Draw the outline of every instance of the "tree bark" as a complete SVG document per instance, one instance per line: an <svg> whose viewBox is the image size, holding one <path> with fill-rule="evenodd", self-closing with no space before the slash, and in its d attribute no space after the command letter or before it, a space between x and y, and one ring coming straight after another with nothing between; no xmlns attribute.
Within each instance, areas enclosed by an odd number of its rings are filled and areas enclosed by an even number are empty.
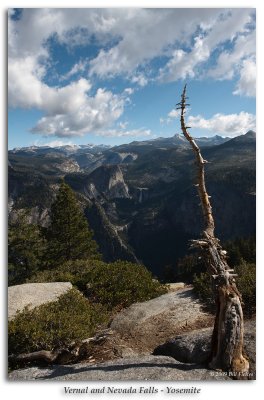
<svg viewBox="0 0 264 400"><path fill-rule="evenodd" d="M248 379L249 363L243 354L243 337L244 333L243 314L241 303L241 296L236 286L234 271L228 267L226 256L226 252L222 249L219 239L215 238L214 231L215 225L211 206L205 183L205 164L208 162L203 158L199 147L187 130L191 127L186 126L184 117L186 110L186 106L190 106L186 102L186 84L181 97L181 102L176 105L181 111L181 129L183 134L190 144L195 155L197 170L197 181L195 185L197 188L201 203L204 221L204 228L201 239L192 241L191 247L199 248L202 252L207 266L208 271L211 275L217 308L212 339L212 351L211 360L209 366L213 369L218 369L227 372L231 372L236 379Z"/></svg>

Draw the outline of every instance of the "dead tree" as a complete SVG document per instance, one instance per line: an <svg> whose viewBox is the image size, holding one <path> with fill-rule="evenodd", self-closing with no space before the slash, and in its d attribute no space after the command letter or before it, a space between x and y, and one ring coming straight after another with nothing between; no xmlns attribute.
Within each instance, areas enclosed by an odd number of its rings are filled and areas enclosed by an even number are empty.
<svg viewBox="0 0 264 400"><path fill-rule="evenodd" d="M241 296L236 286L234 270L230 269L227 263L226 252L222 249L219 239L215 238L214 231L215 225L211 206L205 183L205 165L207 162L202 155L200 149L193 138L188 131L189 127L185 125L185 117L186 107L188 106L186 94L186 84L176 109L181 109L181 129L183 134L190 144L195 155L195 159L197 168L197 181L195 185L197 188L202 210L204 222L204 228L201 239L192 241L191 247L201 249L208 271L211 275L216 304L216 314L212 339L212 352L210 364L210 368L230 372L238 379L246 379L249 369L249 363L243 354L243 337L244 331L243 320L242 301Z"/></svg>

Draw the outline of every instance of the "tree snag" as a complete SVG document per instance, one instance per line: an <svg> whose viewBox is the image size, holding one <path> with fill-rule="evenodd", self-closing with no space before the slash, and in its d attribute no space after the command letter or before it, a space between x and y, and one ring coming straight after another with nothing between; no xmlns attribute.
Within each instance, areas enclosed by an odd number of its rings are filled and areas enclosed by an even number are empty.
<svg viewBox="0 0 264 400"><path fill-rule="evenodd" d="M186 102L186 84L181 96L181 100L177 105L177 109L181 109L181 129L183 134L190 144L194 152L196 161L197 171L197 181L195 185L197 188L201 203L204 222L204 228L201 239L192 241L191 247L200 249L201 250L209 272L212 278L212 284L215 297L216 307L216 314L212 339L212 349L211 360L209 364L210 368L217 369L227 372L231 372L236 379L248 379L249 363L243 354L243 337L244 333L243 314L241 303L242 302L241 295L236 287L234 270L230 269L227 263L226 252L222 248L219 240L214 235L214 230L215 226L210 199L207 192L205 184L205 164L208 162L203 158L199 147L188 131L189 127L185 125L185 118L186 106L190 106Z"/></svg>

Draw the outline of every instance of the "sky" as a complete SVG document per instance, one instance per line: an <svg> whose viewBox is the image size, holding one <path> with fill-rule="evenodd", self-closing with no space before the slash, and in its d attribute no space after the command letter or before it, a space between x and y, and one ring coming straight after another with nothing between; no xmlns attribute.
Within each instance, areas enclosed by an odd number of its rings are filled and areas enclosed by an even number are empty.
<svg viewBox="0 0 264 400"><path fill-rule="evenodd" d="M85 24L93 39L94 48L98 45L98 50L88 55L84 45L77 45L77 34L74 41L66 43L72 31L66 33L71 22L76 27L85 16L82 9L82 18L75 17L71 9L71 21L61 14L52 20L52 14L57 13L55 9L45 10L46 16L41 16L41 10L32 10L37 2L30 0L17 0L15 4L21 3L32 9L26 11L20 21L8 22L8 27L16 30L9 36L12 43L12 54L9 49L9 66L14 67L14 75L11 82L21 101L9 95L10 112L6 123L6 58L2 57L1 69L2 106L0 110L3 133L8 126L9 140L9 148L28 145L60 142L83 143L105 143L126 142L143 139L143 136L133 136L106 137L98 130L87 130L83 136L73 135L67 138L44 131L32 133L31 131L42 117L55 117L57 110L49 111L45 102L47 86L51 88L54 98L58 95L59 88L67 86L67 81L56 81L56 74L52 74L52 68L64 68L67 74L78 62L77 51L84 51L83 59L87 61L84 72L71 77L74 83L81 76L93 85L87 95L86 102L91 101L98 86L113 92L113 87L120 78L126 88L131 88L135 91L129 97L130 103L126 102L120 117L104 130L117 128L120 123L127 123L126 130L143 128L151 130L150 135L146 135L146 140L152 136L170 136L179 131L178 120L169 116L180 96L184 83L187 82L191 105L190 116L204 118L203 125L212 123L212 119L222 119L238 121L238 128L233 130L216 127L215 131L196 127L192 129L193 136L209 136L221 131L223 136L230 135L238 130L246 131L251 124L242 116L252 116L255 125L255 44L248 50L239 51L238 44L241 38L250 39L249 34L254 31L252 10L238 9L250 5L257 8L258 24L258 70L263 72L264 66L262 45L263 39L264 2L257 0L233 0L229 2L218 1L168 0L126 0L125 4L131 6L180 7L184 4L188 7L213 7L232 4L237 10L229 10L229 29L225 27L221 12L225 14L228 10L211 10L212 16L207 15L206 9L202 9L199 15L200 21L193 22L193 17L181 14L175 17L175 23L165 21L161 30L161 20L158 29L152 26L156 18L147 24L147 16L144 23L146 29L153 38L153 46L156 40L161 47L164 31L168 29L168 42L161 48L149 46L147 39L139 30L140 18L136 18L137 26L133 30L132 15L125 29L121 32L123 25L116 23L116 30L121 29L114 35L115 16L108 20L109 37L115 37L116 42L109 42L107 46L102 44L102 30L107 30L107 18L102 19L101 35L95 32L95 22ZM119 47L114 52L121 53L121 44L129 44L129 37L133 42L128 55L124 51L121 59L124 73L114 73L104 77L89 73L91 69L90 60L98 55L100 46L107 52L113 44L121 42ZM15 399L25 392L28 399L40 399L64 397L60 382L49 385L47 383L10 385L7 380L1 379L1 390L6 398ZM254 384L238 386L223 385L216 388L213 383L198 382L203 391L200 395L202 399L214 398L219 400L232 395L247 399L251 396L257 398L262 391L262 383L259 378ZM6 135L1 135L1 158L4 162L1 172L0 211L1 227L1 239L0 245L3 264L7 265L7 214L6 209L7 187L7 168ZM159 78L159 68L157 63L164 55L164 63L173 60L169 66L177 65L177 52L173 57L173 50L183 50L182 63L177 70L184 71L184 60L190 59L189 72L185 66L186 76L162 83ZM121 6L125 2L118 0L78 0L73 2L66 0L47 0L39 3L49 7L94 7ZM52 35L56 37L68 58L68 63L54 60L54 55L45 44ZM6 55L6 9L15 5L11 0L2 0L0 5L2 20L1 54ZM260 250L262 235L261 228L264 222L263 208L264 198L263 185L258 181L258 241ZM201 33L205 45L209 49L210 55L202 61L193 58L194 40ZM263 131L261 114L263 101L263 74L258 73L258 133ZM258 134L257 163L260 178L263 167L263 135ZM134 64L135 45L141 49L144 45L148 52L142 62L142 58ZM6 280L2 279L2 304L6 304ZM264 333L263 323L260 318L257 325L259 338ZM218 36L217 28L221 31L218 43L211 43L213 32ZM2 307L1 320L3 327L6 323L6 307ZM125 56L132 66L130 72L124 67L124 60ZM6 366L0 362L1 376L6 376ZM263 264L263 252L258 251L259 266ZM218 78L209 72L218 65ZM263 303L262 292L257 290L260 307ZM263 364L258 362L259 376L263 375ZM260 286L262 281L263 268L258 268ZM264 347L261 341L257 346L260 355ZM2 348L6 350L6 340L2 334ZM248 15L249 23L243 21L243 12ZM140 87L139 80L143 84L147 74L148 84ZM38 92L38 102L31 97ZM156 382L154 386L164 388L161 383ZM151 56L150 51L158 53L157 57ZM149 72L154 70L156 60L156 75ZM147 89L146 96L149 102L145 102L144 94ZM87 40L87 48L91 46L91 41ZM19 68L21 62L21 74L15 70ZM138 36L134 43L133 34ZM238 88L241 93L233 94ZM140 397L147 400L147 394ZM113 51L109 56L113 61ZM60 115L67 117L66 111ZM175 28L175 35L170 32ZM54 80L47 82L48 77ZM76 62L72 59L76 56Z"/></svg>
<svg viewBox="0 0 264 400"><path fill-rule="evenodd" d="M67 144L85 144L90 143L115 145L136 140L145 140L161 137L169 137L180 132L179 115L175 108L186 82L190 105L186 118L194 137L219 135L233 137L256 129L256 106L255 102L256 82L256 67L255 8L187 8L160 9L126 8L79 8L74 9L38 8L9 9L8 18L8 148L38 145L57 146Z"/></svg>

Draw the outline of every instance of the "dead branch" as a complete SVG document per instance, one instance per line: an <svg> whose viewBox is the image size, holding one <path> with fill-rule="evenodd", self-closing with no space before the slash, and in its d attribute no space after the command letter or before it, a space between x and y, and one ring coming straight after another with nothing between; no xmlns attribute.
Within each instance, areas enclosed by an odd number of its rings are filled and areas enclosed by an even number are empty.
<svg viewBox="0 0 264 400"><path fill-rule="evenodd" d="M9 355L9 361L20 363L28 363L36 361L39 362L43 362L49 364L66 364L76 362L85 357L89 354L90 349L90 345L95 345L102 344L109 336L114 333L110 330L106 330L97 334L93 337L88 338L80 341L76 341L71 343L66 347L55 349L51 351L47 350L42 350L34 352L29 353L25 353L17 355Z"/></svg>

